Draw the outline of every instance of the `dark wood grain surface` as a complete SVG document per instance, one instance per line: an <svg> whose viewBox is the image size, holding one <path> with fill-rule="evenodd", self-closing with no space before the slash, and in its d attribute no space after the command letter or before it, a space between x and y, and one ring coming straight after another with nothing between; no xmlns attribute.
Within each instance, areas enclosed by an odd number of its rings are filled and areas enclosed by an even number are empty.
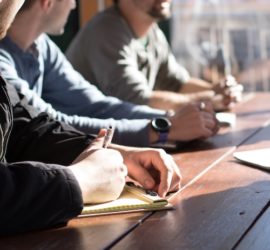
<svg viewBox="0 0 270 250"><path fill-rule="evenodd" d="M235 249L240 250L252 250L256 249L261 250L269 250L270 242L270 236L269 238L270 232L269 222L270 220L270 210L268 205L266 209L264 212L261 216L258 217L258 219L255 224L250 230L247 235L245 235L244 239L240 242L239 243Z"/></svg>
<svg viewBox="0 0 270 250"><path fill-rule="evenodd" d="M173 211L156 213L145 221L144 224L137 228L121 241L115 245L114 249L140 249L146 246L150 249L231 249L238 245L253 225L264 210L268 207L270 198L270 177L269 173L238 163L230 153L228 156L218 163L199 179L194 183L183 190L178 196L174 197L171 201L177 208ZM268 126L259 131L256 135L247 140L241 150L270 147L270 127ZM262 249L260 248L249 248L252 249ZM257 238L254 234L252 238ZM265 230L265 238L267 230Z"/></svg>

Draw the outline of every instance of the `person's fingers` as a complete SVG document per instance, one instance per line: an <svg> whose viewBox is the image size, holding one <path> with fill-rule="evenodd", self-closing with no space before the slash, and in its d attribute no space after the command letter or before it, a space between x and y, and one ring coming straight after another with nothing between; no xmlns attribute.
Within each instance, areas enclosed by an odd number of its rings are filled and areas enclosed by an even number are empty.
<svg viewBox="0 0 270 250"><path fill-rule="evenodd" d="M200 114L201 118L201 122L204 124L205 122L208 126L206 127L210 127L210 128L215 126L216 121L215 119L215 115L214 113L204 112L206 111L201 111Z"/></svg>
<svg viewBox="0 0 270 250"><path fill-rule="evenodd" d="M144 188L149 189L154 189L155 185L156 184L154 179L151 175L149 169L147 169L141 166L137 165L136 167L130 168L129 169L129 173L128 173L130 177L139 182Z"/></svg>
<svg viewBox="0 0 270 250"><path fill-rule="evenodd" d="M223 94L226 96L233 96L241 94L243 90L243 86L241 85L238 85L234 86L225 88Z"/></svg>
<svg viewBox="0 0 270 250"><path fill-rule="evenodd" d="M180 172L180 170L178 166L174 160L172 156L168 155L168 159L169 163L170 164L173 171L173 176L169 191L177 191L179 190L181 186L181 182L182 176Z"/></svg>
<svg viewBox="0 0 270 250"><path fill-rule="evenodd" d="M203 137L208 137L213 135L218 131L219 127L218 128L218 123L217 119L216 119L214 114L211 114L207 112L201 112L202 118L201 117L201 122L200 126Z"/></svg>
<svg viewBox="0 0 270 250"><path fill-rule="evenodd" d="M165 151L161 149L152 150L145 152L144 157L140 159L141 166L137 166L133 169L129 169L129 176L135 179L142 184L145 188L154 190L154 191L158 192L159 196L164 197L170 189L172 185L174 188L179 182L180 177L173 178L174 175L180 175L174 170L172 166L171 157Z"/></svg>
<svg viewBox="0 0 270 250"><path fill-rule="evenodd" d="M210 113L214 113L214 109L213 105L211 101L205 101L206 106L205 111L206 111Z"/></svg>
<svg viewBox="0 0 270 250"><path fill-rule="evenodd" d="M153 190L157 192L163 198L171 188L176 189L177 186L179 186L180 172L178 169L174 170L172 162L172 157L168 155L161 149L157 150L145 152L145 161L141 159L142 166L140 163L135 167L129 168L129 176L139 182L144 188ZM173 176L176 175L176 177Z"/></svg>
<svg viewBox="0 0 270 250"><path fill-rule="evenodd" d="M107 133L107 129L103 128L101 129L100 129L98 134L97 137L98 138L105 137L106 133Z"/></svg>
<svg viewBox="0 0 270 250"><path fill-rule="evenodd" d="M235 92L242 92L243 90L243 85L242 84L238 84L236 85L231 87L230 89Z"/></svg>
<svg viewBox="0 0 270 250"><path fill-rule="evenodd" d="M212 129L212 135L214 135L219 131L220 127L219 121L218 121L216 117L214 117L215 125Z"/></svg>
<svg viewBox="0 0 270 250"><path fill-rule="evenodd" d="M107 129L103 129L105 128L101 129L100 129L98 134L96 138L93 141L90 146L90 147L101 148L103 147L104 138L105 138L107 131Z"/></svg>
<svg viewBox="0 0 270 250"><path fill-rule="evenodd" d="M162 168L160 170L160 183L158 188L158 192L161 197L165 197L167 193L168 192L169 192L173 177L173 171L169 168L165 168L163 165Z"/></svg>
<svg viewBox="0 0 270 250"><path fill-rule="evenodd" d="M97 136L92 142L93 143L89 144L87 148L78 156L77 157L73 162L73 164L74 164L84 159L92 152L98 149L102 148L102 147L107 130L105 129L100 129L100 130Z"/></svg>
<svg viewBox="0 0 270 250"><path fill-rule="evenodd" d="M179 183L181 179L179 170L177 171L173 164L177 165L176 164L170 155L166 154L167 153L163 150L159 150L157 153L159 154L159 157L155 157L155 161L153 162L153 166L159 171L160 175L160 182L158 188L158 193L161 197L165 197L166 193L170 191L172 185L173 187L178 183Z"/></svg>
<svg viewBox="0 0 270 250"><path fill-rule="evenodd" d="M242 99L242 93L240 92L236 93L235 91L234 93L232 93L229 95L224 95L223 98L223 104L226 106L230 105L232 103L236 103L241 101Z"/></svg>
<svg viewBox="0 0 270 250"><path fill-rule="evenodd" d="M205 139L212 136L213 134L213 130L209 128L205 127L204 126L201 130L201 137L199 137Z"/></svg>
<svg viewBox="0 0 270 250"><path fill-rule="evenodd" d="M234 99L235 97L235 102L240 102L242 99L242 93L237 94L239 95L235 95L235 96Z"/></svg>
<svg viewBox="0 0 270 250"><path fill-rule="evenodd" d="M217 125L217 121L213 118L209 119L206 119L204 122L203 126L211 130L212 132L213 130L216 126Z"/></svg>
<svg viewBox="0 0 270 250"><path fill-rule="evenodd" d="M212 102L208 100L203 100L199 101L195 103L194 102L194 106L198 109L196 110L203 111L211 113L214 113L214 108Z"/></svg>
<svg viewBox="0 0 270 250"><path fill-rule="evenodd" d="M206 106L205 102L199 102L199 110L201 111L205 111L206 107Z"/></svg>
<svg viewBox="0 0 270 250"><path fill-rule="evenodd" d="M120 170L123 174L125 178L128 174L128 170L126 165L124 164L122 164L121 168L120 166Z"/></svg>

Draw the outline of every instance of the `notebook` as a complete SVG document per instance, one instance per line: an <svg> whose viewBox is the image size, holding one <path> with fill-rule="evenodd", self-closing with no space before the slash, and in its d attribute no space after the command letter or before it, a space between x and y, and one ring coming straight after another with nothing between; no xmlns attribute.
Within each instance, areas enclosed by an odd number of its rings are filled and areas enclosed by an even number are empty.
<svg viewBox="0 0 270 250"><path fill-rule="evenodd" d="M89 216L93 216L109 214L114 214L132 212L149 211L164 210L171 209L174 207L166 200L168 199L159 197L157 193L153 191L146 190L141 187L136 185L132 182L127 182L122 193L118 199L110 202L99 204L85 204L81 214L79 217Z"/></svg>
<svg viewBox="0 0 270 250"><path fill-rule="evenodd" d="M249 151L235 152L233 155L236 159L245 163L270 171L270 148L263 148L265 149L251 150Z"/></svg>

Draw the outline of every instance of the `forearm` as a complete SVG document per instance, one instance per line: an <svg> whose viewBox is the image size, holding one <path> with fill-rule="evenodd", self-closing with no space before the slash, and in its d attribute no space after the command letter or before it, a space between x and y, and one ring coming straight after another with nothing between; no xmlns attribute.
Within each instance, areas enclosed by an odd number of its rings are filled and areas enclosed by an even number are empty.
<svg viewBox="0 0 270 250"><path fill-rule="evenodd" d="M14 110L14 121L13 128L8 145L7 158L8 162L25 161L37 161L67 165L71 163L77 156L80 153L91 143L93 137L82 133L65 124L62 124L52 119L44 113L33 119L30 118L25 109L16 107Z"/></svg>
<svg viewBox="0 0 270 250"><path fill-rule="evenodd" d="M184 107L188 104L202 100L208 100L210 99L214 96L214 92L211 90L205 91L207 90L198 92L190 93L186 93L186 94L170 92L166 91L154 91L152 96L150 100L149 101L149 105L156 108L162 109L168 111L168 110L172 110L176 111Z"/></svg>
<svg viewBox="0 0 270 250"><path fill-rule="evenodd" d="M150 99L148 105L154 108L165 110L174 109L174 110L179 108L185 105L190 101L188 96L178 93L167 91L153 91Z"/></svg>
<svg viewBox="0 0 270 250"><path fill-rule="evenodd" d="M76 128L88 134L97 134L101 128L105 128L114 127L115 131L113 139L113 142L119 144L129 146L145 147L149 146L149 142L148 125L149 122L152 117L150 115L149 119L135 119L131 120L127 119L116 120L112 119L99 119L83 117L77 117L76 120L72 120L67 123L72 125ZM165 112L163 112L159 115L154 115L153 117L160 117L165 115Z"/></svg>
<svg viewBox="0 0 270 250"><path fill-rule="evenodd" d="M207 91L212 90L213 86L210 83L198 78L190 78L188 82L186 82L186 84L181 85L180 89L179 90L180 93L184 94L195 93L193 92Z"/></svg>
<svg viewBox="0 0 270 250"><path fill-rule="evenodd" d="M80 213L82 209L82 202L81 191L76 180L70 170L63 166L33 162L22 162L12 164L0 163L0 178L1 184L0 207L0 234L10 234L32 230L45 228L63 224Z"/></svg>

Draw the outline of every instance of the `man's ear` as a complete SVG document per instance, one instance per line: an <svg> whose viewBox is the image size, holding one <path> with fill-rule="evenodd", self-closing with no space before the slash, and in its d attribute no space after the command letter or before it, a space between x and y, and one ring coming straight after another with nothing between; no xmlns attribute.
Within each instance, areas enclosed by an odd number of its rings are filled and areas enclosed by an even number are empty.
<svg viewBox="0 0 270 250"><path fill-rule="evenodd" d="M43 10L47 12L47 10L48 12L53 4L53 0L41 0L39 1L41 6Z"/></svg>

